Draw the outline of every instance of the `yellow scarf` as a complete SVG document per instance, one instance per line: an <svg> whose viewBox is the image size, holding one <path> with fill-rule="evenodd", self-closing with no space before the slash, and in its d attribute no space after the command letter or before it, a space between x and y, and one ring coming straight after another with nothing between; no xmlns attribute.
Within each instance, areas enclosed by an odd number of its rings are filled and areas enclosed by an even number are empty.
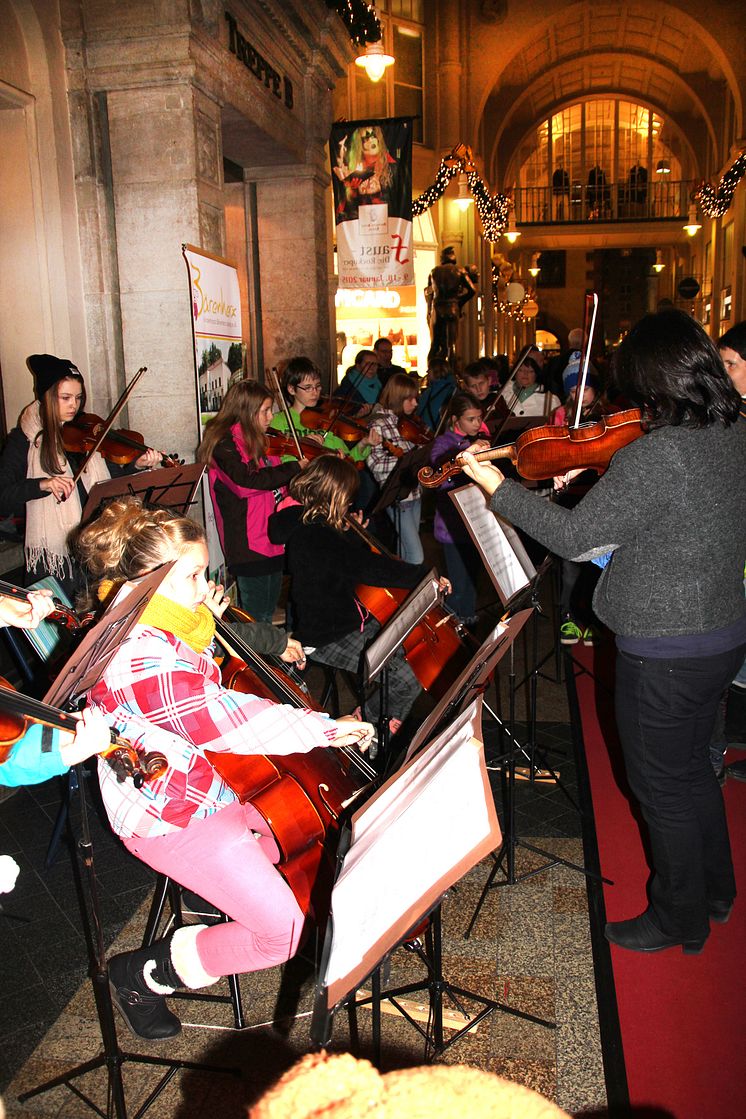
<svg viewBox="0 0 746 1119"><path fill-rule="evenodd" d="M214 638L216 625L214 616L203 603L194 612L176 603L163 595L156 593L152 597L139 619L140 623L169 632L185 643L198 654L203 654ZM98 589L98 596L102 601L107 598L114 585L111 580L103 580Z"/></svg>

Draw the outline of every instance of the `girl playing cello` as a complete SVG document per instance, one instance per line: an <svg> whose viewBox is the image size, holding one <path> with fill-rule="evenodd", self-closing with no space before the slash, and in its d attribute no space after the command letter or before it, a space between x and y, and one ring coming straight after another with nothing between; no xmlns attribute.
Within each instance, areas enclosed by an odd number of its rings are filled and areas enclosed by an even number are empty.
<svg viewBox="0 0 746 1119"><path fill-rule="evenodd" d="M224 689L211 651L215 622L205 603L209 590L203 573L209 559L202 527L165 509L144 510L136 500L110 503L100 518L81 532L79 551L93 574L123 582L171 561L176 561L129 636L123 641L90 697L131 738L138 729L146 745L162 751L169 764L164 774L141 790L112 780L105 766L100 767L102 796L113 828L133 855L220 907L233 921L209 927L187 926L149 947L116 956L109 964L114 1000L132 1031L142 1038L161 1039L177 1035L181 1023L167 1007L164 996L181 986L197 988L209 985L222 975L265 968L288 960L297 950L305 917L288 885L275 868L280 853L264 819L249 803L242 804L214 771L204 752L283 755L325 747L368 743L373 727L355 720L337 720Z"/></svg>

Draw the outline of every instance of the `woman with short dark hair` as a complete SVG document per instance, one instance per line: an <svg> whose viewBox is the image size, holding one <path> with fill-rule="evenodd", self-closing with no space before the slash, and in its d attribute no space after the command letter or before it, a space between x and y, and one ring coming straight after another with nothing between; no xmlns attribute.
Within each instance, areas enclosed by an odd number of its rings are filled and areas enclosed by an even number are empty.
<svg viewBox="0 0 746 1119"><path fill-rule="evenodd" d="M616 718L630 785L639 802L649 831L652 863L648 908L639 917L606 925L607 939L629 949L648 952L681 945L686 953L702 950L711 922L728 920L736 892L723 799L708 752L719 697L741 664L746 650L746 606L742 584L746 541L746 488L733 482L746 474L746 429L738 422L739 399L712 341L692 318L677 309L643 317L616 352L614 386L642 408L649 432L615 454L606 473L573 510L541 500L467 454L465 470L491 495L490 507L565 558L598 558L604 568L593 598L595 614L615 632L617 645Z"/></svg>

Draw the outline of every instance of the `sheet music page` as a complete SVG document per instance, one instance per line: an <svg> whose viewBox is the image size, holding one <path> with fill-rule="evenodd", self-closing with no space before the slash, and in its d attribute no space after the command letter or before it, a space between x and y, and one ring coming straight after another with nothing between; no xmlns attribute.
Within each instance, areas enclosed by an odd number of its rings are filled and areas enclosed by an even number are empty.
<svg viewBox="0 0 746 1119"><path fill-rule="evenodd" d="M475 702L454 726L450 726L408 766L403 769L371 806L362 809L354 824L354 838L332 896L333 941L325 980L327 987L358 969L367 951L392 934L391 949L407 928L397 931L397 923L426 896L433 883L441 883L464 859L490 834L492 819L486 799L482 744L472 737Z"/></svg>
<svg viewBox="0 0 746 1119"><path fill-rule="evenodd" d="M402 605L389 620L365 651L366 682L373 682L396 650L432 607L439 603L438 578L432 570L411 593Z"/></svg>
<svg viewBox="0 0 746 1119"><path fill-rule="evenodd" d="M528 586L536 575L536 571L515 530L511 525L497 517L489 508L488 499L480 487L471 484L451 490L449 495L460 514L482 558L503 605Z"/></svg>

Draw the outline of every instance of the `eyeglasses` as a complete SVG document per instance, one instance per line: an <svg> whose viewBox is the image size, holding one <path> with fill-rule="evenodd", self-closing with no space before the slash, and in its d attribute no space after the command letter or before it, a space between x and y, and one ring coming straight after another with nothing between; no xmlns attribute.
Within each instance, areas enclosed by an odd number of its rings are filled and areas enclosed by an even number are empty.
<svg viewBox="0 0 746 1119"><path fill-rule="evenodd" d="M321 390L321 382L312 382L314 383L299 384L296 386L296 390L308 391Z"/></svg>

